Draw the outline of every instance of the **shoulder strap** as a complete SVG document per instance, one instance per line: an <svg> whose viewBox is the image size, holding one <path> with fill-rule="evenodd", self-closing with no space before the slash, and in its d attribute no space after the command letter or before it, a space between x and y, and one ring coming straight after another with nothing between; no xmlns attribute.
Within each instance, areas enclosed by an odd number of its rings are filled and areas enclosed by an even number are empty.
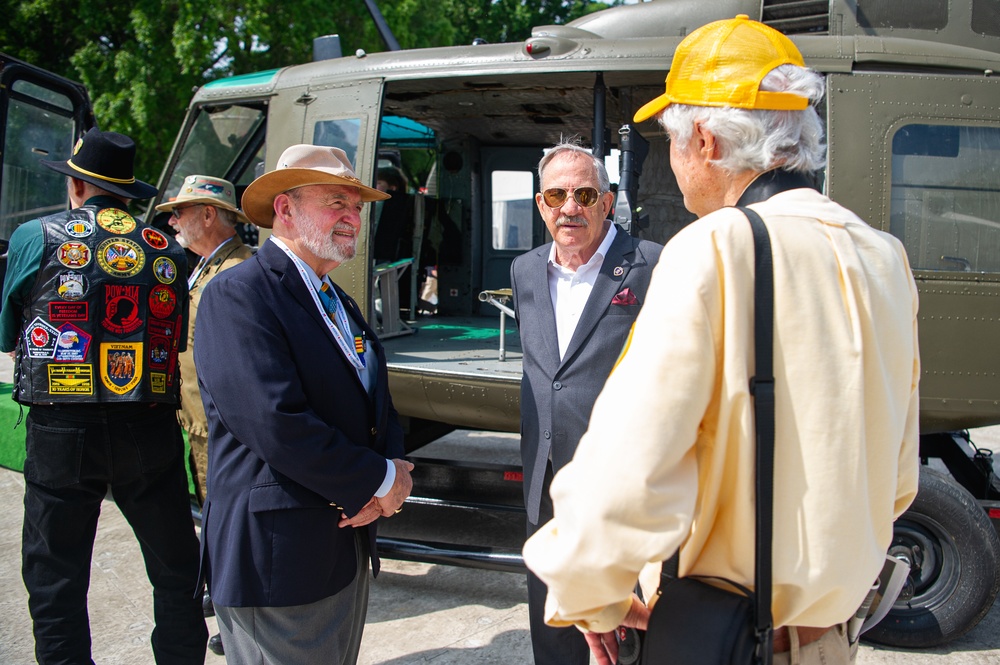
<svg viewBox="0 0 1000 665"><path fill-rule="evenodd" d="M755 374L750 381L750 390L754 400L756 440L756 507L755 588L755 627L757 632L758 648L757 661L766 665L771 662L773 635L773 624L771 610L772 588L773 490L774 442L774 413L775 407L773 365L773 265L768 232L759 215L747 207L737 207L747 216L753 231L755 258L754 319L755 353Z"/></svg>

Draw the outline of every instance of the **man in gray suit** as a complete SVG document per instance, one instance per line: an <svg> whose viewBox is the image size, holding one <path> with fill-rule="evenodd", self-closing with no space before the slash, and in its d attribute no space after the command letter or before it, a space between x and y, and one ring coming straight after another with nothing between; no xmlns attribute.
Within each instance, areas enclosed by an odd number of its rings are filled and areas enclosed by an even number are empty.
<svg viewBox="0 0 1000 665"><path fill-rule="evenodd" d="M510 270L514 302L523 350L523 374L521 394L521 448L528 537L553 516L548 487L553 474L570 461L587 426L593 405L622 349L644 299L649 281L662 247L654 243L633 238L607 219L614 199L604 161L579 145L561 142L543 157L538 167L541 190L534 198L553 241L515 259ZM529 571L528 578L530 628L536 665L587 665L591 654L583 635L574 628L556 628L545 625L543 614L547 588Z"/></svg>

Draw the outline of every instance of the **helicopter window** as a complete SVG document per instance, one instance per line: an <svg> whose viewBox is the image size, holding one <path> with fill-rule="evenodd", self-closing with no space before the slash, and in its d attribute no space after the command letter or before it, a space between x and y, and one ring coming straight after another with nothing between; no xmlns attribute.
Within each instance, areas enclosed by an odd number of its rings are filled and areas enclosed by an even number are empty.
<svg viewBox="0 0 1000 665"><path fill-rule="evenodd" d="M890 230L904 242L913 269L929 270L1000 273L1000 128L977 126L958 126L911 124L900 128L893 137L891 212Z"/></svg>
<svg viewBox="0 0 1000 665"><path fill-rule="evenodd" d="M347 119L325 120L317 121L314 127L313 145L336 147L343 149L352 164L356 164L357 149L359 140L361 122L359 118L351 118Z"/></svg>
<svg viewBox="0 0 1000 665"><path fill-rule="evenodd" d="M532 247L534 195L533 188L533 174L529 171L508 171L498 170L492 172L492 236L494 249L509 249L526 250Z"/></svg>
<svg viewBox="0 0 1000 665"><path fill-rule="evenodd" d="M229 178L234 181L244 174L232 174L233 168L249 148L257 152L252 144L266 117L263 106L234 104L222 106L203 107L198 114L187 136L163 196L164 201L176 196L186 176L193 174L203 174ZM251 176L254 169L249 169Z"/></svg>

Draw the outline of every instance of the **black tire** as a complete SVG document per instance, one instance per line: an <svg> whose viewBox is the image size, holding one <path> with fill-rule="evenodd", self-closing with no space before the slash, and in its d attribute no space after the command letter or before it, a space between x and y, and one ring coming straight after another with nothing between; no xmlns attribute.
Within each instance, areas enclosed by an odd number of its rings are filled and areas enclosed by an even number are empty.
<svg viewBox="0 0 1000 665"><path fill-rule="evenodd" d="M928 648L952 641L972 629L991 609L1000 587L1000 539L985 512L970 493L946 475L922 467L918 493L912 505L896 522L890 552L911 562L910 576L899 599L885 618L862 637L867 642L905 648Z"/></svg>

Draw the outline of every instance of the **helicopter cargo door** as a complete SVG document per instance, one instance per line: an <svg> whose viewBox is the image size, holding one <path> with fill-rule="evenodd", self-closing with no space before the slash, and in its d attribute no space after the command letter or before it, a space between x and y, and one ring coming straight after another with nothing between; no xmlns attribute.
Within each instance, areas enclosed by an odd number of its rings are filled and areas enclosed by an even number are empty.
<svg viewBox="0 0 1000 665"><path fill-rule="evenodd" d="M380 101L383 88L381 79L371 79L340 85L312 84L297 97L294 104L306 106L305 124L299 142L342 148L362 182L375 187L377 163L376 149L378 138ZM369 311L372 286L369 281L367 248L371 246L370 235L374 206L367 204L362 214L363 224L357 247L359 260L350 261L333 271L334 279L355 298L363 311ZM268 138L270 144L276 131L271 117Z"/></svg>
<svg viewBox="0 0 1000 665"><path fill-rule="evenodd" d="M2 158L0 187L0 276L6 271L6 246L14 230L24 222L67 209L68 199L64 176L41 165L40 160L63 161L69 158L76 140L95 124L90 101L84 86L0 53L0 154Z"/></svg>
<svg viewBox="0 0 1000 665"><path fill-rule="evenodd" d="M1000 125L995 109L1000 108L1000 80L981 76L857 74L828 77L828 195L902 241L920 292L918 326L921 357L920 416L922 433L1000 424L1000 409L997 402L997 377L1000 373Z"/></svg>
<svg viewBox="0 0 1000 665"><path fill-rule="evenodd" d="M544 242L544 224L535 204L534 195L538 188L537 164L543 154L540 148L494 148L482 150L482 220L478 228L478 246L482 248L481 285L483 290L510 288L510 266L514 258Z"/></svg>

